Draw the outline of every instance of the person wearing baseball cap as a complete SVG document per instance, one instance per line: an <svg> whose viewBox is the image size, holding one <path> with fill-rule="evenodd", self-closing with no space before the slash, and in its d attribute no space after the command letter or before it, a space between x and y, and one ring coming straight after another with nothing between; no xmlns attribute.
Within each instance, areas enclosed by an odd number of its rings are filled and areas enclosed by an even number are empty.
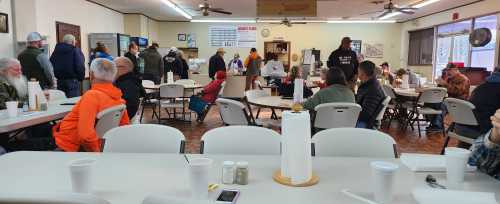
<svg viewBox="0 0 500 204"><path fill-rule="evenodd" d="M54 88L55 84L55 79L52 65L47 54L46 55L42 49L42 36L37 32L33 32L28 34L27 39L27 48L21 52L18 56L18 60L20 61L22 69L22 73L26 76L28 80L35 79L39 81L40 85L43 89L47 89Z"/></svg>
<svg viewBox="0 0 500 204"><path fill-rule="evenodd" d="M209 77L213 80L215 80L215 78L214 78L217 71L226 71L226 64L223 57L224 57L225 52L226 53L223 48L218 48L216 54L212 56L209 60Z"/></svg>
<svg viewBox="0 0 500 204"><path fill-rule="evenodd" d="M351 49L351 45L352 41L349 37L344 37L341 42L340 46L337 50L333 51L329 57L327 64L329 68L336 67L340 68L344 73L349 87L354 88L355 83L357 79L357 72L359 63L356 52Z"/></svg>

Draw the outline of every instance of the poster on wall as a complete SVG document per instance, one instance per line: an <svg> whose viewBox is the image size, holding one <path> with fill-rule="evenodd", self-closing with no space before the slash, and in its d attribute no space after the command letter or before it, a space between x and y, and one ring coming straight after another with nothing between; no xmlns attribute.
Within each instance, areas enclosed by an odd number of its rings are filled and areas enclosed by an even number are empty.
<svg viewBox="0 0 500 204"><path fill-rule="evenodd" d="M365 58L383 58L384 55L383 44L380 43L372 44L365 43L363 47L364 49L364 54Z"/></svg>
<svg viewBox="0 0 500 204"><path fill-rule="evenodd" d="M212 47L236 47L237 45L237 27L235 26L210 26L208 35L209 39L209 45Z"/></svg>
<svg viewBox="0 0 500 204"><path fill-rule="evenodd" d="M256 42L257 30L256 26L209 26L209 45L212 47L233 47L231 48L239 47L248 48L252 47L256 47Z"/></svg>
<svg viewBox="0 0 500 204"><path fill-rule="evenodd" d="M238 26L238 35L237 40L238 38L238 44L237 46L241 48L251 48L256 47L257 43L256 44L257 28L256 26Z"/></svg>
<svg viewBox="0 0 500 204"><path fill-rule="evenodd" d="M362 41L360 40L352 40L351 47L352 50L356 52L356 54L360 55L362 50Z"/></svg>
<svg viewBox="0 0 500 204"><path fill-rule="evenodd" d="M196 34L194 33L189 33L187 36L187 44L188 48L196 48Z"/></svg>

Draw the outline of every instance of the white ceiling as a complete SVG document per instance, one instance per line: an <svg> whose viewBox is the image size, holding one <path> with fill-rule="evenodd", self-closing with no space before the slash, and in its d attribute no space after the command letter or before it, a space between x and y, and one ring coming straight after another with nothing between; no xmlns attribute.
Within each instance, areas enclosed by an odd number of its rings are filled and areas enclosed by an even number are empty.
<svg viewBox="0 0 500 204"><path fill-rule="evenodd" d="M91 0L93 1L124 13L141 13L154 19L166 21L185 21L188 20L167 6L162 2L165 0ZM382 10L383 6L382 4L377 5L370 3L375 0L318 0L318 7L317 19L335 19L344 17L359 18L367 18L376 17L378 14L365 15L361 16L359 14ZM203 0L171 0L193 16L194 19L198 19L215 18L219 19L223 18L227 19L244 18L256 18L256 0L209 0L213 7L223 8L234 13L230 16L216 14L212 14L209 17L197 16L196 11L192 10L197 8L199 3ZM402 21L430 14L474 2L478 0L442 0L419 10L413 15L399 15L393 19ZM394 4L405 5L421 1L422 0L393 0ZM389 1L385 0L385 4Z"/></svg>

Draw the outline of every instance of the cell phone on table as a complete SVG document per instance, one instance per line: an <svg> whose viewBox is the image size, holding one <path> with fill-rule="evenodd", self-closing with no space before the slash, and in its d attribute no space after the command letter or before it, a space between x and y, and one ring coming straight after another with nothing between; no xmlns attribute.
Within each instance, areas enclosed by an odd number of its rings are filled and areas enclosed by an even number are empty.
<svg viewBox="0 0 500 204"><path fill-rule="evenodd" d="M222 191L217 198L216 203L219 204L235 204L237 199L238 199L240 192L239 190L222 190Z"/></svg>

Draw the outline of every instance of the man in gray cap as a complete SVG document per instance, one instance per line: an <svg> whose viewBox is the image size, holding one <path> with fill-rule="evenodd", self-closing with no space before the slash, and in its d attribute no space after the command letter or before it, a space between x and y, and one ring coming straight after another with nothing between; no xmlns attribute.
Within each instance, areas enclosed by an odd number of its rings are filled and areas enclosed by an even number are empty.
<svg viewBox="0 0 500 204"><path fill-rule="evenodd" d="M21 64L23 74L30 80L34 78L38 81L43 89L47 89L54 88L55 84L54 82L54 78L53 68L51 63L47 54L45 54L41 48L42 46L42 39L41 35L37 32L33 32L28 35L27 40L27 48L18 55L18 59Z"/></svg>

